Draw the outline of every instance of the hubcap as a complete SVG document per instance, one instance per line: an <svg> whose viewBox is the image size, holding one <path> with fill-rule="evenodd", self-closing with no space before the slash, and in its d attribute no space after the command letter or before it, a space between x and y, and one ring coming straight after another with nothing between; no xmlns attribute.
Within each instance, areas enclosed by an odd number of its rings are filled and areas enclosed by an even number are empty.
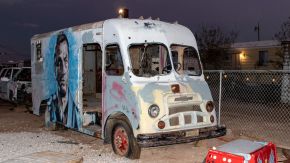
<svg viewBox="0 0 290 163"><path fill-rule="evenodd" d="M117 153L122 156L126 155L128 151L129 147L128 138L128 136L124 128L123 127L119 127L115 130L114 137L114 144L116 148Z"/></svg>

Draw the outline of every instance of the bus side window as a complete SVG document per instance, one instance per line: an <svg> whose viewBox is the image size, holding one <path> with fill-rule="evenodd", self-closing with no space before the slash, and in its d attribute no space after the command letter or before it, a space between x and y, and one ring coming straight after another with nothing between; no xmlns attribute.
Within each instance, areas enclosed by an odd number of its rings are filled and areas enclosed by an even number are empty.
<svg viewBox="0 0 290 163"><path fill-rule="evenodd" d="M109 45L108 47L107 45L105 52L106 52L106 56L105 60L106 60L105 70L108 75L116 76L120 76L123 75L124 71L124 68L121 54L118 45Z"/></svg>
<svg viewBox="0 0 290 163"><path fill-rule="evenodd" d="M42 52L41 51L42 47L41 46L41 42L40 42L36 44L36 58L38 62L42 62L43 60Z"/></svg>

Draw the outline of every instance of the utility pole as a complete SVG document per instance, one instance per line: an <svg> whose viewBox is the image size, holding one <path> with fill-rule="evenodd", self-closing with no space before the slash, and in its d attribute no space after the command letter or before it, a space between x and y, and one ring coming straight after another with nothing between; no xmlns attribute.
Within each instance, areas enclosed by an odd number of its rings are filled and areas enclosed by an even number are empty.
<svg viewBox="0 0 290 163"><path fill-rule="evenodd" d="M255 26L254 31L257 32L258 36L258 41L260 41L260 27L259 22L257 26Z"/></svg>

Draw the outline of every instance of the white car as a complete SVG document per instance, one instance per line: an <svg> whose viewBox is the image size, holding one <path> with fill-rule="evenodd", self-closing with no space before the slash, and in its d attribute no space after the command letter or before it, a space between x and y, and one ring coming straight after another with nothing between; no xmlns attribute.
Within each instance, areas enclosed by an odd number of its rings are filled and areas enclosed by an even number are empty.
<svg viewBox="0 0 290 163"><path fill-rule="evenodd" d="M0 97L1 99L10 101L15 103L22 102L24 98L25 91L27 88L27 87L31 86L31 68L29 67L21 67L23 68L18 67L15 67L11 68L5 68L0 75L1 75L0 86Z"/></svg>
<svg viewBox="0 0 290 163"><path fill-rule="evenodd" d="M10 91L9 93L8 85L10 84L8 84L12 79L12 77L22 68L16 67L12 67L8 68L4 68L1 74L0 79L0 98L4 100L9 100L12 94L11 93Z"/></svg>

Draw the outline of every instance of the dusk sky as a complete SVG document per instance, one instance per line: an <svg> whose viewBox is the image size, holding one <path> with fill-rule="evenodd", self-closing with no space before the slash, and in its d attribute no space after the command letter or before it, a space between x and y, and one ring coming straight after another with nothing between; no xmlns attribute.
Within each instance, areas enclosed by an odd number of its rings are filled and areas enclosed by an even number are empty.
<svg viewBox="0 0 290 163"><path fill-rule="evenodd" d="M123 6L129 8L130 12L130 18L137 18L141 16L147 18L150 16L154 19L158 17L164 21L173 22L175 21L190 28L193 32L197 32L202 25L217 25L226 31L234 30L239 32L238 41L253 41L257 40L257 35L254 31L254 27L259 21L261 29L261 40L267 40L272 39L274 34L278 31L282 22L287 20L290 15L290 0L198 0L112 0L22 0L0 0L0 18L1 22L0 31L0 44L18 53L29 57L30 53L30 38L36 34L57 30L63 28L91 22L104 20L117 17L117 9Z"/></svg>

